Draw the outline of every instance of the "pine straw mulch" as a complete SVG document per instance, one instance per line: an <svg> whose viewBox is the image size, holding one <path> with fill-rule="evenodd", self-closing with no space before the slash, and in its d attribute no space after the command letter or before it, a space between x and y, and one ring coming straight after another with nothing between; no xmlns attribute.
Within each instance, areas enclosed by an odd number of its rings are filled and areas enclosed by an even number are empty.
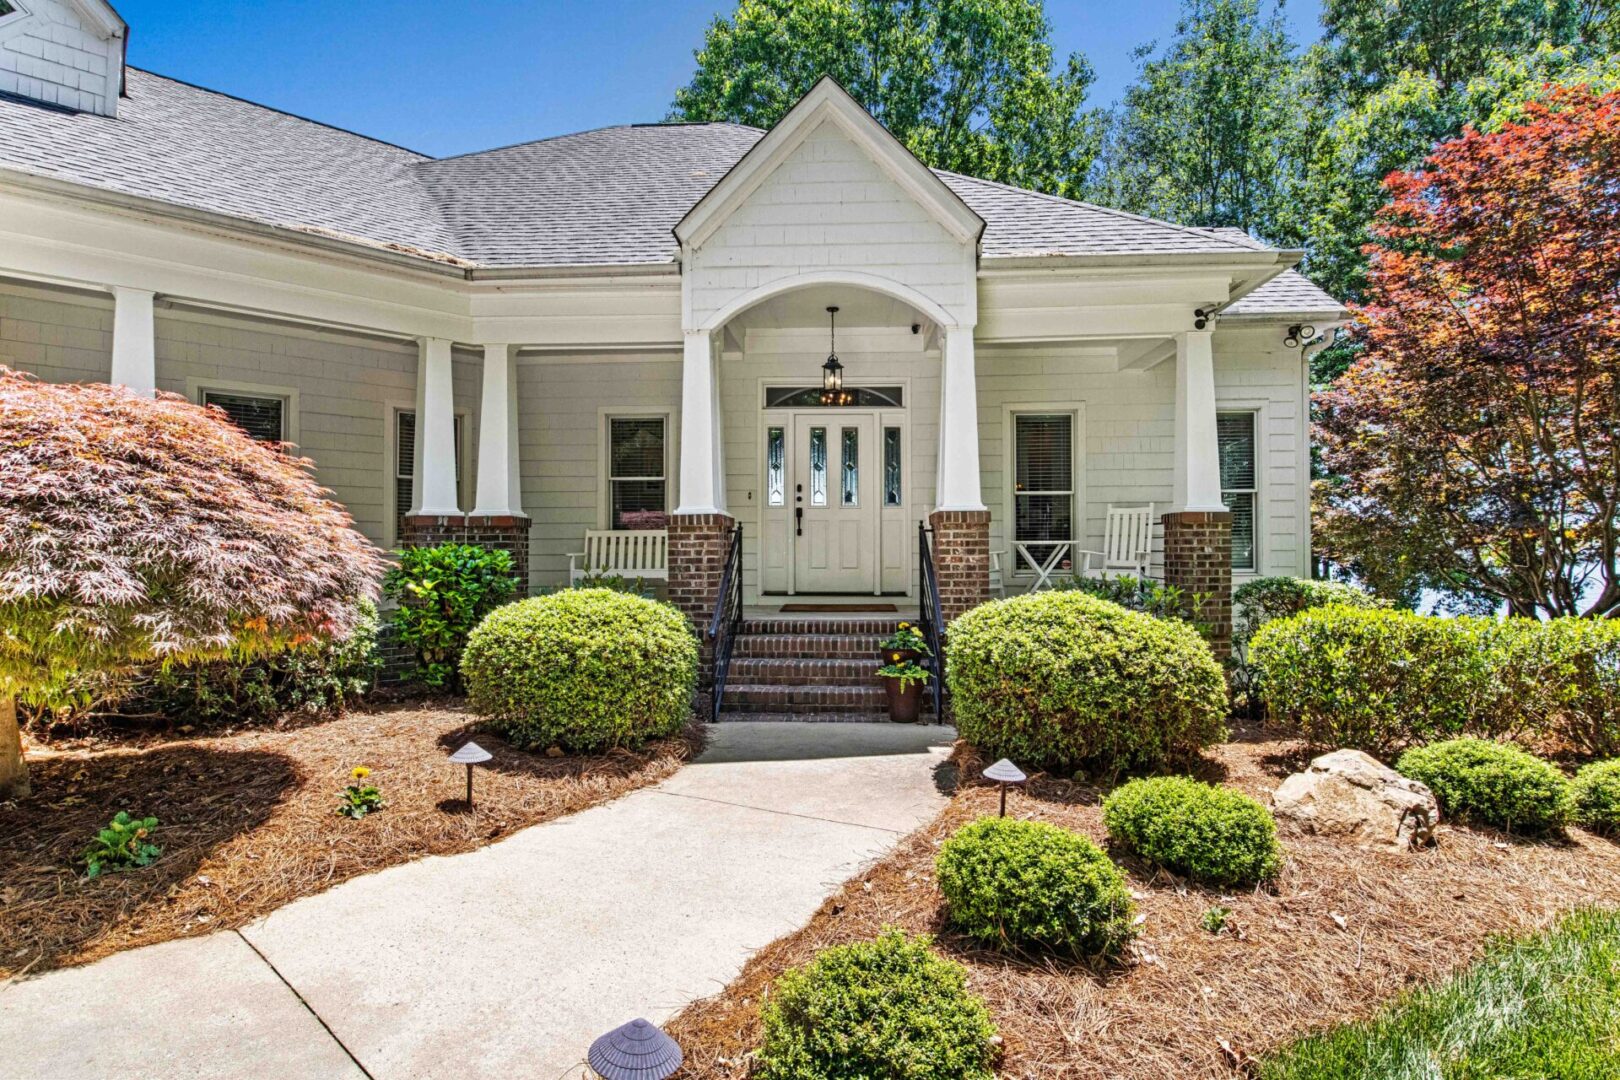
<svg viewBox="0 0 1620 1080"><path fill-rule="evenodd" d="M0 979L93 960L123 949L245 924L271 910L359 875L424 856L467 852L531 825L577 811L668 777L696 751L701 729L633 751L555 757L513 749L492 733L477 731L471 714L459 706L404 705L356 712L293 729L265 729L131 747L37 751L28 755L34 794L15 804L0 803ZM94 834L119 810L160 819L155 837L164 855L148 867L86 880L76 860ZM337 798L354 766L368 765L387 808L356 822L336 814ZM472 734L495 758L475 772L475 810L465 809L465 767L447 763L446 756Z"/></svg>
<svg viewBox="0 0 1620 1080"><path fill-rule="evenodd" d="M1247 1073L1254 1058L1311 1029L1366 1016L1401 989L1448 973L1472 958L1490 935L1543 928L1560 913L1581 904L1620 905L1620 846L1573 829L1567 842L1526 842L1484 831L1442 825L1435 849L1410 853L1374 851L1335 840L1285 833L1286 867L1272 887L1230 896L1196 888L1123 857L1144 920L1129 956L1116 967L1099 969L1041 958L1010 958L978 947L946 930L932 866L939 844L961 825L997 810L995 788L974 784L963 788L936 820L904 839L890 855L831 895L806 927L765 947L725 991L685 1008L666 1028L687 1053L681 1077L747 1076L761 1033L760 1006L774 977L830 945L871 938L888 924L936 935L938 949L968 965L970 988L985 999L1003 1040L1000 1074L1005 1077L1131 1080L1230 1078ZM1254 735L1209 752L1203 779L1220 780L1266 800L1283 777L1303 766L1305 756L1298 744ZM1009 795L1009 815L1052 821L1105 841L1096 787L1037 776L1027 792ZM1203 914L1216 904L1231 908L1230 932L1213 935L1200 926ZM976 777L982 764L958 746L963 776Z"/></svg>

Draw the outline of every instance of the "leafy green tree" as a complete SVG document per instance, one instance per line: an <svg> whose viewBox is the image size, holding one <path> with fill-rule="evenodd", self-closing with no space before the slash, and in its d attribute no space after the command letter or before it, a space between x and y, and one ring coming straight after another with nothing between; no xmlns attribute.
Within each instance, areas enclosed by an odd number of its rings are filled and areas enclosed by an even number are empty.
<svg viewBox="0 0 1620 1080"><path fill-rule="evenodd" d="M927 165L1071 197L1083 189L1100 141L1100 121L1084 104L1094 73L1079 53L1056 65L1042 0L741 0L731 18L717 17L707 30L691 82L677 91L671 118L686 121L727 121L769 128L823 75L831 75Z"/></svg>
<svg viewBox="0 0 1620 1080"><path fill-rule="evenodd" d="M1142 67L1111 124L1096 196L1122 208L1196 226L1234 226L1268 237L1274 235L1297 168L1304 131L1315 111L1305 101L1280 7L1262 8L1259 0L1189 0L1171 42L1158 55L1151 44L1136 51Z"/></svg>

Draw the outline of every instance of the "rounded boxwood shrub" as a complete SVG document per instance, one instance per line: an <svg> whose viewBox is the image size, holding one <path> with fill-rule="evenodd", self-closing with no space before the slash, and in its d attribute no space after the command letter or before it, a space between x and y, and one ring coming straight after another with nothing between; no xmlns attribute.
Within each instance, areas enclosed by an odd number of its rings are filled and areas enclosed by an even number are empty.
<svg viewBox="0 0 1620 1080"><path fill-rule="evenodd" d="M1525 618L1507 619L1495 628L1497 662L1504 704L1511 708L1515 720L1512 729L1537 737L1550 736L1583 755L1606 758L1620 754L1620 620L1564 617L1544 621Z"/></svg>
<svg viewBox="0 0 1620 1080"><path fill-rule="evenodd" d="M1080 956L1113 955L1132 935L1132 905L1124 875L1090 839L1046 822L984 818L961 828L943 844L936 860L937 881L947 902L950 925L968 936L1001 948L1033 946Z"/></svg>
<svg viewBox="0 0 1620 1080"><path fill-rule="evenodd" d="M984 604L960 616L950 625L947 644L947 675L959 734L992 758L1007 757L1028 768L1109 770L1154 766L1172 757L1187 755L1224 738L1227 701L1222 671L1205 642L1185 623L1151 617L1074 590L1024 595Z"/></svg>
<svg viewBox="0 0 1620 1080"><path fill-rule="evenodd" d="M1406 751L1395 765L1399 772L1428 786L1437 798L1445 815L1522 834L1539 834L1561 830L1570 820L1574 809L1570 782L1552 765L1515 746L1474 738L1462 738Z"/></svg>
<svg viewBox="0 0 1620 1080"><path fill-rule="evenodd" d="M699 659L697 640L684 615L669 605L609 589L571 589L506 605L490 613L469 635L461 666L472 707L515 745L583 751L638 745L648 738L679 732L690 718Z"/></svg>
<svg viewBox="0 0 1620 1080"><path fill-rule="evenodd" d="M1590 831L1607 836L1620 836L1620 759L1591 763L1578 771L1573 783L1574 813L1576 822Z"/></svg>
<svg viewBox="0 0 1620 1080"><path fill-rule="evenodd" d="M1160 777L1131 781L1112 792L1103 802L1103 819L1111 839L1145 859L1172 872L1219 888L1256 883L1274 876L1281 866L1281 851L1272 814L1266 807L1243 793L1181 777Z"/></svg>
<svg viewBox="0 0 1620 1080"><path fill-rule="evenodd" d="M760 1075L769 1080L851 1080L858 1078L905 1078L909 1080L989 1080L992 1076L994 1026L983 1003L966 989L965 968L933 953L927 936L909 937L891 928L876 940L828 948L807 964L781 975L763 1012L764 1037L759 1056Z"/></svg>
<svg viewBox="0 0 1620 1080"><path fill-rule="evenodd" d="M1259 689L1271 719L1302 734L1312 745L1361 749L1378 756L1401 747L1472 732L1489 732L1501 713L1502 696L1492 656L1493 630L1490 620L1426 617L1407 611L1351 608L1337 603L1266 623L1251 638L1248 659L1258 675Z"/></svg>

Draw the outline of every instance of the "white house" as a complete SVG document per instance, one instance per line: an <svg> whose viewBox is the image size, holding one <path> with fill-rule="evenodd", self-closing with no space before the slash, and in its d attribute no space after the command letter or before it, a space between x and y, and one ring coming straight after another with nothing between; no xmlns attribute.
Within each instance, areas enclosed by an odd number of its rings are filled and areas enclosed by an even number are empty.
<svg viewBox="0 0 1620 1080"><path fill-rule="evenodd" d="M294 441L378 545L456 535L511 547L533 588L562 584L587 531L668 527L669 596L701 620L713 609L732 523L740 524L743 601L762 608L795 596L918 599L919 523L929 523L947 615L988 594L994 561L1005 589L1034 583L1037 562L1103 546L1108 507L1154 506L1153 573L1222 595L1248 574L1306 574L1309 552L1306 338L1342 317L1341 306L1291 270L1301 253L1271 249L1235 231L1184 227L926 168L832 81L822 81L770 132L729 124L629 124L441 160L124 65L125 24L100 0L0 0L0 362L50 380L107 380L219 404L256 436ZM842 390L823 395L834 308Z"/></svg>

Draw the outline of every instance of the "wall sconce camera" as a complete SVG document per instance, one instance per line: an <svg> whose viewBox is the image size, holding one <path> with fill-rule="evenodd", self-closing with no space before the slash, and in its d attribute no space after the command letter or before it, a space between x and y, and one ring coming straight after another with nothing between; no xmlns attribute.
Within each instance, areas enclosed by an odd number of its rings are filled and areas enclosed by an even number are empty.
<svg viewBox="0 0 1620 1080"><path fill-rule="evenodd" d="M1214 314L1212 310L1205 308L1195 309L1195 317L1194 326L1196 330L1202 330L1206 329Z"/></svg>
<svg viewBox="0 0 1620 1080"><path fill-rule="evenodd" d="M1307 324L1295 324L1289 327L1283 343L1288 348L1298 348L1304 343L1311 341L1317 336L1317 330L1315 326Z"/></svg>

